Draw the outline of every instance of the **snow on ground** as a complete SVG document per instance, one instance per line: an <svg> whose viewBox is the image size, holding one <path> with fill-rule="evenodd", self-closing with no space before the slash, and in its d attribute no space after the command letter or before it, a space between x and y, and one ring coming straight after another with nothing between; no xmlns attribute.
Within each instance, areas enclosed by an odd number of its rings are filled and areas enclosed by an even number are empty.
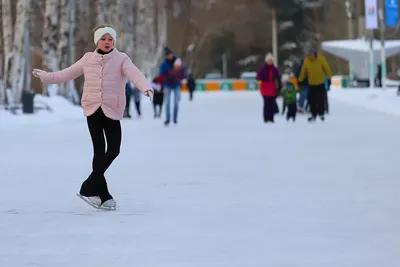
<svg viewBox="0 0 400 267"><path fill-rule="evenodd" d="M73 120L82 119L83 114L82 109L78 106L71 105L69 101L62 97L58 96L51 97L51 98L40 95L35 95L34 101L36 106L41 108L50 107L51 111L44 109L40 109L34 114L22 114L21 110L17 111L18 115L11 114L10 112L0 109L0 131L4 131L21 127L40 125L45 126L50 124L59 123L64 123Z"/></svg>
<svg viewBox="0 0 400 267"><path fill-rule="evenodd" d="M330 90L329 95L330 99L336 99L353 105L394 115L400 115L400 96L397 96L397 88L390 88L386 89L378 88L371 89L367 88L336 88Z"/></svg>
<svg viewBox="0 0 400 267"><path fill-rule="evenodd" d="M160 120L153 120L151 104L144 102L144 116L142 120L123 121L123 143L121 154L107 173L110 188L120 207L116 212L95 211L75 196L81 182L90 172L92 147L84 119L27 128L16 128L1 134L0 170L0 266L25 267L85 267L89 266L136 267L366 267L397 267L400 260L400 178L398 165L400 118L331 100L331 113L325 123L307 124L305 116L299 116L297 123L287 123L280 115L276 125L264 125L261 118L261 100L258 93L198 93L193 104L187 101L187 95L183 95L179 125L165 128Z"/></svg>

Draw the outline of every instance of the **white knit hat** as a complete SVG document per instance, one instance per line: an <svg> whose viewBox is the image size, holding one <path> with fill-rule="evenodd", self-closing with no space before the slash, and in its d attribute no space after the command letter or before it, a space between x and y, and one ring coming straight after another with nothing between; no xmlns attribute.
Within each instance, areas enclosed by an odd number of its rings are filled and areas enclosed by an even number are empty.
<svg viewBox="0 0 400 267"><path fill-rule="evenodd" d="M94 34L94 42L97 46L98 41L106 34L110 34L112 37L114 41L114 46L115 46L117 38L116 39L117 34L115 30L111 27L104 27L96 30Z"/></svg>
<svg viewBox="0 0 400 267"><path fill-rule="evenodd" d="M175 66L181 66L182 64L182 60L180 58L176 58L176 59L173 64Z"/></svg>
<svg viewBox="0 0 400 267"><path fill-rule="evenodd" d="M274 63L274 58L272 53L268 53L265 58L265 62L269 61L267 60L272 60Z"/></svg>

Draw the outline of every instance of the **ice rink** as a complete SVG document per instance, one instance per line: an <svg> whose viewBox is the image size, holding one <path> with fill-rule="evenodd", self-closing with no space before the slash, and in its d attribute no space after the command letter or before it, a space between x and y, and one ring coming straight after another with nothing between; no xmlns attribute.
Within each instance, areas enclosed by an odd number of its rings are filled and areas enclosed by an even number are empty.
<svg viewBox="0 0 400 267"><path fill-rule="evenodd" d="M151 105L143 99L143 119L123 120L123 141L120 155L106 174L110 189L118 204L118 211L112 212L95 210L76 197L81 183L91 171L92 147L85 120L81 117L45 125L32 125L4 130L0 133L0 267L358 267L398 267L400 260L400 117L381 113L331 100L331 113L323 123L308 124L305 116L298 116L296 123L288 123L280 114L273 126L262 123L262 102L258 93L230 93L198 93L193 103L188 102L186 93L182 97L178 126L163 127L162 120L154 120Z"/></svg>

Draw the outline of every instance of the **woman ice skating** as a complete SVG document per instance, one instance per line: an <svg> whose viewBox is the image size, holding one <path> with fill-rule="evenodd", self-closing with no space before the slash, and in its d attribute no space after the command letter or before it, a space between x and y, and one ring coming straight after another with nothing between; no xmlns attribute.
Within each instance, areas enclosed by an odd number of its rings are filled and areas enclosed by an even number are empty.
<svg viewBox="0 0 400 267"><path fill-rule="evenodd" d="M145 77L126 54L118 51L115 47L117 36L115 29L110 26L99 26L94 33L94 42L97 46L96 51L86 53L81 59L66 69L55 72L48 72L38 69L33 69L33 75L46 84L54 84L63 83L76 78L83 74L85 79L81 104L83 108L84 114L87 118L87 122L93 145L94 154L91 173L81 186L80 194L95 207L111 209L116 209L116 203L109 191L105 177L105 172L120 152L121 138L121 126L120 121L123 116L126 102L125 91L126 78L146 96L153 98L153 90Z"/></svg>
<svg viewBox="0 0 400 267"><path fill-rule="evenodd" d="M264 104L263 112L264 122L269 124L269 122L274 123L274 116L276 113L276 105L277 107L276 98L278 94L279 96L279 91L281 87L281 78L278 69L274 65L274 59L272 54L268 53L265 60L265 63L257 73L257 80L261 81L260 88L260 92L263 98Z"/></svg>

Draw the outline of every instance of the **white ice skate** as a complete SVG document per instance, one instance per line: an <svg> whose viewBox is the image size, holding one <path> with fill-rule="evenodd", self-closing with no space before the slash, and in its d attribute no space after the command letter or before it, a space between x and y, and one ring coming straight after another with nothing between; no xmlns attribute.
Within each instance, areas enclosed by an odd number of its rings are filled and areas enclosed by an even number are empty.
<svg viewBox="0 0 400 267"><path fill-rule="evenodd" d="M109 210L116 210L116 204L114 200L112 199L105 201L102 206L100 197L86 197L78 193L77 196L88 204L94 208L98 209Z"/></svg>
<svg viewBox="0 0 400 267"><path fill-rule="evenodd" d="M88 200L93 204L97 206L100 206L101 205L101 201L100 197L96 196L91 196L93 197L87 197Z"/></svg>
<svg viewBox="0 0 400 267"><path fill-rule="evenodd" d="M101 203L101 207L107 208L111 210L115 210L116 208L116 203L114 199L110 199L106 201L102 204Z"/></svg>

